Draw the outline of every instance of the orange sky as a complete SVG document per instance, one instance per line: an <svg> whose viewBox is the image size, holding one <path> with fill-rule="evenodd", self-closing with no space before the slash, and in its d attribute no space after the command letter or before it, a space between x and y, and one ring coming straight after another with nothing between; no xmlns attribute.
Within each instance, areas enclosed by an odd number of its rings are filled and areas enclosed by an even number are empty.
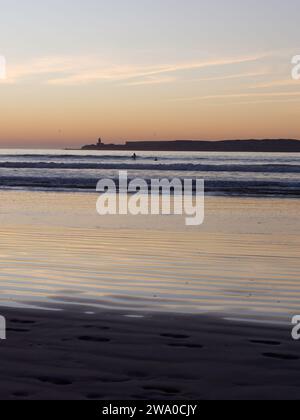
<svg viewBox="0 0 300 420"><path fill-rule="evenodd" d="M0 34L3 41L0 52L7 60L7 77L0 81L0 147L74 147L93 142L100 136L107 142L120 142L128 140L269 138L300 138L299 114L300 108L300 82L291 79L291 57L300 53L294 43L298 25L295 12L275 0L272 8L255 0L246 0L241 6L232 0L190 1L190 5L166 1L128 0L127 5L134 6L135 15L119 0L114 0L109 4L101 0L92 0L61 3L44 1L40 3L30 0L24 5L13 0L9 5L4 6L4 17L0 17ZM274 30L285 16L289 23L280 35ZM268 22L260 18L268 13ZM62 19L67 14L72 20Z"/></svg>

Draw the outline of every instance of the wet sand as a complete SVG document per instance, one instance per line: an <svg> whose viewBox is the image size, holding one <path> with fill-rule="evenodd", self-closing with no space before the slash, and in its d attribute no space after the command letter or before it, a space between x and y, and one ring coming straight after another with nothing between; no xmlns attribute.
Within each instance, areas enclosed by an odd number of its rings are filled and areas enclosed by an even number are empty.
<svg viewBox="0 0 300 420"><path fill-rule="evenodd" d="M134 312L153 311L204 314L228 313L240 317L269 318L289 320L298 310L300 299L300 263L300 200L275 200L208 197L206 201L206 216L204 226L188 229L181 217L101 217L96 214L96 194L59 194L11 192L1 193L0 198L4 204L0 219L0 237L1 241L0 262L0 305L43 307L76 304L105 309L125 310Z"/></svg>
<svg viewBox="0 0 300 420"><path fill-rule="evenodd" d="M8 340L0 342L1 373L0 380L0 399L93 400L161 400L246 399L299 399L300 342L291 341L290 328L282 326L256 325L246 323L230 322L207 316L161 314L147 315L143 318L129 318L118 312L99 312L93 315L84 314L81 307L73 311L57 312L5 309L8 322Z"/></svg>
<svg viewBox="0 0 300 420"><path fill-rule="evenodd" d="M7 318L7 341L0 341L1 374L0 379L0 399L262 399L298 399L299 395L300 344L291 339L291 317L299 312L300 293L299 240L300 200L249 199L213 197L206 199L206 224L196 229L186 228L181 218L165 217L144 218L118 217L99 218L95 211L96 196L92 194L59 194L12 192L1 192L0 197L5 205L0 216L0 265L0 314Z"/></svg>

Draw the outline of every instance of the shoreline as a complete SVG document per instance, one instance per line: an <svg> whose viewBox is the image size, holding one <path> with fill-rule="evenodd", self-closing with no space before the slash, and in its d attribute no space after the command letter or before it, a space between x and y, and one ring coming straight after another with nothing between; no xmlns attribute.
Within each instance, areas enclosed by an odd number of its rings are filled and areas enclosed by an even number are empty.
<svg viewBox="0 0 300 420"><path fill-rule="evenodd" d="M281 192L281 193L264 192L258 193L247 193L243 194L239 193L227 193L223 192L205 191L205 197L209 198L250 199L258 199L262 200L264 199L269 200L267 199L299 200L300 198L300 194L288 192L286 193ZM58 188L56 190L49 188L45 188L33 187L24 189L17 187L12 188L0 188L0 192L10 193L35 193L58 194L86 194L99 195L99 193L95 190L87 187L86 189L81 188L77 189L68 188L70 189ZM133 195L135 193L127 193ZM119 193L118 188L116 193ZM162 193L159 194L162 196Z"/></svg>

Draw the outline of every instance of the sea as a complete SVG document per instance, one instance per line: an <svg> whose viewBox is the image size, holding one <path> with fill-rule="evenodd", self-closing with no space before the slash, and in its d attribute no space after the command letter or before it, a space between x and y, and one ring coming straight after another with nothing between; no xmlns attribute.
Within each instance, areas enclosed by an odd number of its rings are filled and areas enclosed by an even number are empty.
<svg viewBox="0 0 300 420"><path fill-rule="evenodd" d="M0 189L9 190L68 191L72 192L95 191L97 183L100 179L106 178L117 179L121 170L127 170L129 179L139 177L148 181L154 178L183 178L205 179L206 194L217 195L254 196L300 197L300 153L267 153L173 152L138 152L136 161L132 157L132 152L114 151L34 150L1 150L0 152Z"/></svg>

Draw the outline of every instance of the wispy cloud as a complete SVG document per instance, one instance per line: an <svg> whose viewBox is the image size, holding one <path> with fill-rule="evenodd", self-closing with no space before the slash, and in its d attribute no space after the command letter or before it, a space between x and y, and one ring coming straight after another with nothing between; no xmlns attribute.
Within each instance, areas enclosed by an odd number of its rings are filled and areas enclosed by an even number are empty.
<svg viewBox="0 0 300 420"><path fill-rule="evenodd" d="M276 97L291 97L300 96L300 91L295 91L293 92L280 92L258 93L246 93L230 94L232 93L214 95L200 96L181 98L174 99L172 100L179 101L203 101L219 99L251 98Z"/></svg>
<svg viewBox="0 0 300 420"><path fill-rule="evenodd" d="M261 55L221 58L198 61L187 61L168 64L150 65L137 65L115 64L101 58L94 56L86 56L64 57L58 56L44 57L27 62L15 65L11 65L9 69L7 83L16 83L31 79L35 80L41 78L43 82L53 85L79 85L93 83L100 81L128 81L129 84L132 79L132 84L170 83L172 77L174 78L177 73L229 65L234 65L253 62L263 59L267 55ZM165 78L157 77L166 75Z"/></svg>
<svg viewBox="0 0 300 420"><path fill-rule="evenodd" d="M250 86L250 88L255 89L264 89L278 87L286 87L291 86L295 87L297 83L295 80L291 79L288 79L284 80L278 80L262 83L256 84L252 86Z"/></svg>
<svg viewBox="0 0 300 420"><path fill-rule="evenodd" d="M68 84L72 85L89 83L97 81L109 80L112 81L123 81L140 78L145 78L144 83L149 85L150 77L167 74L171 74L194 70L198 70L210 67L215 67L238 64L256 61L262 58L262 56L246 56L248 57L226 58L213 60L192 62L188 62L151 66L114 66L101 68L97 71L89 72L82 72L63 78L49 80L49 83L54 84ZM171 79L165 79L168 84ZM163 79L160 79L160 83L162 83Z"/></svg>
<svg viewBox="0 0 300 420"><path fill-rule="evenodd" d="M9 82L16 82L21 81L27 78L30 78L35 76L56 74L58 73L62 74L70 72L74 69L75 66L79 67L80 60L77 60L72 57L52 56L50 57L43 57L25 62L16 64L11 64L9 65L7 77Z"/></svg>
<svg viewBox="0 0 300 420"><path fill-rule="evenodd" d="M177 77L155 76L156 77L150 76L152 77L144 78L145 79L129 82L124 82L121 84L128 86L135 86L154 85L167 84L176 82L178 79Z"/></svg>
<svg viewBox="0 0 300 420"><path fill-rule="evenodd" d="M204 82L211 81L220 81L238 79L259 77L261 76L265 76L269 74L269 72L265 71L261 71L257 72L252 72L240 73L236 74L224 75L213 77L195 79L194 81Z"/></svg>
<svg viewBox="0 0 300 420"><path fill-rule="evenodd" d="M253 101L245 101L235 102L231 102L231 105L254 105L270 103L274 104L275 103L293 103L297 102L298 104L300 103L299 98L300 97L289 98L279 97L274 100L274 98L270 99L259 100Z"/></svg>

